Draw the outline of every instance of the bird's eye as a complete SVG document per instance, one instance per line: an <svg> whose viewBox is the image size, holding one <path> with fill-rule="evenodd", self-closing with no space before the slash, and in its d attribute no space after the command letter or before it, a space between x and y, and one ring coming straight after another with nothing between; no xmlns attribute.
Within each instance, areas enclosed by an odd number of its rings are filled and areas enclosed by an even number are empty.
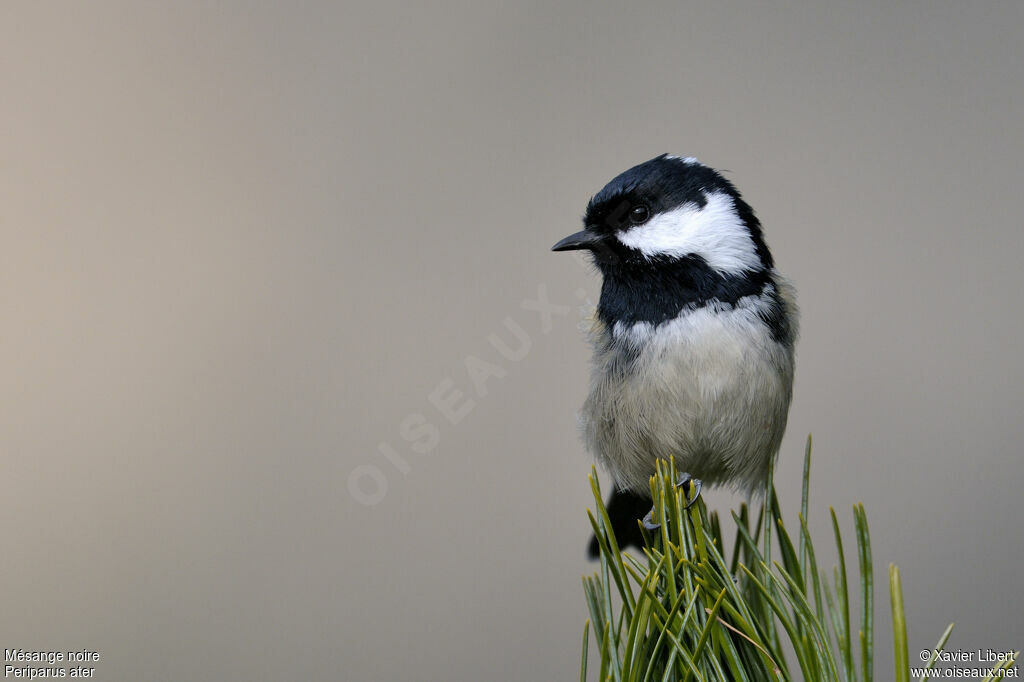
<svg viewBox="0 0 1024 682"><path fill-rule="evenodd" d="M631 209L629 216L630 222L636 225L644 224L650 217L650 210L646 205L638 204Z"/></svg>

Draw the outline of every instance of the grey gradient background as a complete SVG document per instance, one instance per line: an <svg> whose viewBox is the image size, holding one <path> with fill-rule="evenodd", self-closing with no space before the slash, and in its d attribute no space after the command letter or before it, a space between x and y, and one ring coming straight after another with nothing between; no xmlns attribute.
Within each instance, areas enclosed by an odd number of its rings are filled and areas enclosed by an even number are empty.
<svg viewBox="0 0 1024 682"><path fill-rule="evenodd" d="M863 500L871 520L877 576L878 680L892 674L885 566L897 561L904 577L912 660L955 620L952 648L1022 647L1022 335L1024 7L1020 2L787 5L572 3L163 3L5 3L0 11L0 370L0 642L5 648L98 650L100 680L550 680L575 678L583 619L588 459L577 438L574 415L586 391L586 358L577 291L594 298L599 280L587 266L548 247L577 226L587 198L624 168L668 150L726 169L761 216L780 268L797 283L804 316L795 399L778 472L779 493L795 508L803 440L813 430L812 524L822 561L833 562L826 505L833 504L852 533L851 504ZM518 362L501 358L487 341L508 317L528 334L531 348ZM456 425L427 397L447 380L474 406ZM438 437L417 453L402 436L408 415L421 415ZM470 356L500 367L479 396L465 369ZM544 330L540 314L522 307L541 287L561 310ZM355 481L380 502L362 505L350 492L350 474L378 470ZM708 498L723 509L737 500L719 491Z"/></svg>

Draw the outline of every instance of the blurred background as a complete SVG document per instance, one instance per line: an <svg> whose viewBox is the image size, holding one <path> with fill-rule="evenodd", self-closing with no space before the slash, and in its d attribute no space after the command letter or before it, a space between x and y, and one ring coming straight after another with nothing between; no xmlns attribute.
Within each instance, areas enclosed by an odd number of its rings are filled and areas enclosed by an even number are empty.
<svg viewBox="0 0 1024 682"><path fill-rule="evenodd" d="M803 317L794 405L776 476L781 498L795 516L804 440L814 432L810 522L823 564L833 564L827 506L835 506L852 543L852 504L865 502L875 550L878 675L892 670L886 566L895 561L903 573L912 660L955 620L950 648L1007 650L1024 645L1021 558L1024 340L1021 193L1024 177L1022 3L929 2L769 6L722 3L467 3L5 3L0 11L0 312L0 539L0 640L5 648L97 650L97 679L574 680L586 607L582 592L591 463L577 437L575 415L586 393L588 349L579 328L600 284L590 266L549 246L578 227L587 198L619 171L663 152L691 155L725 170L760 215L780 269L798 286ZM707 500L724 512L740 500L717 490Z"/></svg>

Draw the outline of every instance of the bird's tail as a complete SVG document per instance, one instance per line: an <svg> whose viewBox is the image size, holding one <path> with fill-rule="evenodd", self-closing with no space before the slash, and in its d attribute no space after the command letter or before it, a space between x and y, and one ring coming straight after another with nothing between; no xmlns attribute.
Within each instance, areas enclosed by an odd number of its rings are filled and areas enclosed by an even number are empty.
<svg viewBox="0 0 1024 682"><path fill-rule="evenodd" d="M620 549L625 549L630 546L643 547L644 542L638 521L644 517L651 508L652 503L649 497L642 496L627 490L616 489L609 498L606 507L610 522ZM599 544L596 537L592 537L588 547L588 556L592 559L598 558L600 554Z"/></svg>

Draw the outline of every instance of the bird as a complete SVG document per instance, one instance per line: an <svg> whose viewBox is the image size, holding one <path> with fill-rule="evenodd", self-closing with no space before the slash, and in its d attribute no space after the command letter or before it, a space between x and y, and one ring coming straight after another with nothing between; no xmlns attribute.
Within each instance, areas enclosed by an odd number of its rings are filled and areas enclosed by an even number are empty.
<svg viewBox="0 0 1024 682"><path fill-rule="evenodd" d="M649 483L658 459L673 458L682 474L680 485L693 486L694 501L702 485L725 485L750 496L763 491L781 444L792 398L799 315L794 286L777 271L758 218L730 180L695 158L663 154L619 173L589 200L583 219L584 229L556 242L552 251L586 250L603 279L589 337L593 352L589 393L580 412L580 426L585 447L613 478L616 486L607 507L620 546L643 546L638 521L651 504ZM592 558L598 553L596 537L588 548Z"/></svg>

